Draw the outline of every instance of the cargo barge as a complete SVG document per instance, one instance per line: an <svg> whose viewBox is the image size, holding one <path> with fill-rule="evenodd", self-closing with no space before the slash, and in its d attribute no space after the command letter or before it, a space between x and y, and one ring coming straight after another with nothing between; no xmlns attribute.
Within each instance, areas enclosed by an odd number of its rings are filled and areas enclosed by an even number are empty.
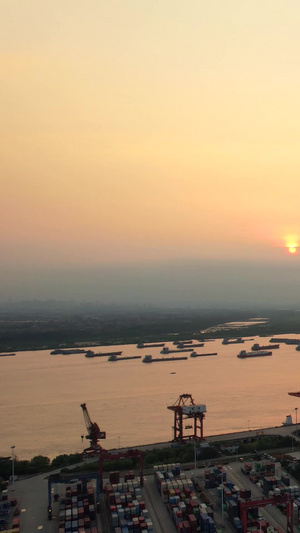
<svg viewBox="0 0 300 533"><path fill-rule="evenodd" d="M233 344L244 343L244 339L243 339L240 337L236 339L232 339L224 338L222 342L223 345Z"/></svg>
<svg viewBox="0 0 300 533"><path fill-rule="evenodd" d="M199 354L194 351L190 355L190 357L195 357L210 356L217 355L217 353L199 353Z"/></svg>
<svg viewBox="0 0 300 533"><path fill-rule="evenodd" d="M190 352L194 351L193 348L187 348L172 350L174 349L169 349L168 347L164 347L160 352L162 354L178 353L185 352Z"/></svg>
<svg viewBox="0 0 300 533"><path fill-rule="evenodd" d="M85 357L90 358L99 357L115 355L117 356L122 354L122 351L111 352L107 352L95 353L91 350L90 350L85 353Z"/></svg>
<svg viewBox="0 0 300 533"><path fill-rule="evenodd" d="M0 357L13 356L17 355L14 353L2 353L1 355L0 353Z"/></svg>
<svg viewBox="0 0 300 533"><path fill-rule="evenodd" d="M152 355L147 355L143 358L142 363L163 362L170 361L187 360L188 358L187 356L173 357L175 356L170 357L160 358L153 358Z"/></svg>
<svg viewBox="0 0 300 533"><path fill-rule="evenodd" d="M299 345L300 343L300 339L280 338L271 338L269 342L274 343L283 343L291 345Z"/></svg>
<svg viewBox="0 0 300 533"><path fill-rule="evenodd" d="M108 361L119 361L135 359L141 359L141 356L129 356L119 357L115 354L113 354L109 356Z"/></svg>
<svg viewBox="0 0 300 533"><path fill-rule="evenodd" d="M239 358L248 358L257 357L270 356L272 355L272 351L258 351L246 352L245 350L241 350L239 354L236 356Z"/></svg>
<svg viewBox="0 0 300 533"><path fill-rule="evenodd" d="M190 346L183 344L185 343L178 343L177 348L178 346L178 349L190 347L189 346L192 348L198 347L202 347L204 346L204 342L202 343L197 343L188 345Z"/></svg>
<svg viewBox="0 0 300 533"><path fill-rule="evenodd" d="M165 346L165 343L146 343L140 342L137 344L137 348L146 348L161 347Z"/></svg>
<svg viewBox="0 0 300 533"><path fill-rule="evenodd" d="M88 351L84 349L56 349L50 352L51 355L61 355L78 354L84 354Z"/></svg>
<svg viewBox="0 0 300 533"><path fill-rule="evenodd" d="M257 351L262 350L277 349L281 346L278 344L271 345L261 346L257 343L255 343L251 348L251 350Z"/></svg>

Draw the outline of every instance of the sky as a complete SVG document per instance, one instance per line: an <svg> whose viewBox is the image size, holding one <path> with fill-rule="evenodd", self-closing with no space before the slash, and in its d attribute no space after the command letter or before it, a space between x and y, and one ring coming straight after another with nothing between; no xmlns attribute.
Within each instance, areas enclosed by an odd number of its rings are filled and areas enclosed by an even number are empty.
<svg viewBox="0 0 300 533"><path fill-rule="evenodd" d="M228 281L234 271L237 287L248 287L239 302L253 299L253 285L262 299L262 287L273 279L273 302L300 302L297 286L300 261L297 247L291 255L285 247L300 244L299 211L300 130L299 125L300 90L300 5L298 0L191 0L184 2L177 0L51 0L2 0L0 4L1 114L1 236L1 299L68 297L117 301L121 294L124 301L131 299L179 302L183 292L197 302L205 288L208 294L222 286L225 302L229 302ZM283 278L295 287L286 293Z"/></svg>

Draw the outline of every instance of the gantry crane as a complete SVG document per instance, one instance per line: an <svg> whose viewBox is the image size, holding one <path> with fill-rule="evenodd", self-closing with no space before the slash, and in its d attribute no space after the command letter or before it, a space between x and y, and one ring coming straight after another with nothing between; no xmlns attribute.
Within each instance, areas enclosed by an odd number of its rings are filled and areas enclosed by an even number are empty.
<svg viewBox="0 0 300 533"><path fill-rule="evenodd" d="M205 418L206 406L202 404L196 405L191 395L189 394L181 394L173 406L168 406L168 408L174 412L173 441L182 443L187 440L196 440L200 441L203 440L203 419ZM193 433L188 435L184 435L183 428L183 420L187 420L193 421L193 425L188 424L185 429L193 428Z"/></svg>
<svg viewBox="0 0 300 533"><path fill-rule="evenodd" d="M91 421L85 402L81 406L83 413L84 419L88 434L84 437L90 441L90 449L93 450L99 450L100 448L98 441L100 439L105 439L106 437L106 432L100 430L100 429L97 423Z"/></svg>

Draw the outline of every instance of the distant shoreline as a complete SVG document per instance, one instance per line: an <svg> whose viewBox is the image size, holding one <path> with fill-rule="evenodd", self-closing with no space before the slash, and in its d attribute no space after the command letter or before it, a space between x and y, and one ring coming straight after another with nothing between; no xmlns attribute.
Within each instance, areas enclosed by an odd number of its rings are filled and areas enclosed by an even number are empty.
<svg viewBox="0 0 300 533"><path fill-rule="evenodd" d="M4 353L13 352L49 350L64 348L119 346L123 344L131 344L159 342L170 342L192 338L196 340L205 341L227 337L235 338L240 337L246 338L257 336L264 338L279 335L300 335L300 313L295 310L273 310L269 311L247 310L197 310L176 309L168 311L152 312L121 313L117 315L99 315L95 314L74 316L62 315L57 317L49 316L14 316L2 313L0 317L0 352ZM238 323L249 322L245 327L228 328L227 323ZM263 322L253 324L254 318Z"/></svg>

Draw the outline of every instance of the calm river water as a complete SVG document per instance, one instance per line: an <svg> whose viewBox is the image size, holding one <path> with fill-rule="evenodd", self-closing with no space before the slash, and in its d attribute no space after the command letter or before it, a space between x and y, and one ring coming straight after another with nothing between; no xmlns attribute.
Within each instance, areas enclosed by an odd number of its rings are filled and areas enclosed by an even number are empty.
<svg viewBox="0 0 300 533"><path fill-rule="evenodd" d="M289 396L287 392L300 390L300 352L295 350L295 346L282 344L271 356L241 360L236 355L242 349L250 350L253 343L268 344L269 339L256 337L242 344L222 345L222 339L205 343L204 347L196 349L198 353L217 352L217 356L190 358L182 361L144 364L141 359L109 362L106 357L89 359L82 354L72 355L51 355L49 350L30 352L18 352L15 357L0 357L1 419L1 431L0 456L9 456L12 444L19 459L27 459L40 454L52 458L60 454L81 451L88 441L81 442L81 434L87 435L80 403L86 403L91 417L108 435L103 447L114 448L166 441L172 438L173 413L166 406L174 404L179 396L184 393L191 394L196 403L206 404L207 411L204 423L204 434L211 435L227 432L281 425L290 413L295 421L295 407L300 406L300 399ZM144 355L149 352L154 356L160 356L160 348L139 349L134 345L125 345L117 349L123 350L123 355ZM116 346L92 348L95 352L116 350ZM172 343L166 344L174 349Z"/></svg>

